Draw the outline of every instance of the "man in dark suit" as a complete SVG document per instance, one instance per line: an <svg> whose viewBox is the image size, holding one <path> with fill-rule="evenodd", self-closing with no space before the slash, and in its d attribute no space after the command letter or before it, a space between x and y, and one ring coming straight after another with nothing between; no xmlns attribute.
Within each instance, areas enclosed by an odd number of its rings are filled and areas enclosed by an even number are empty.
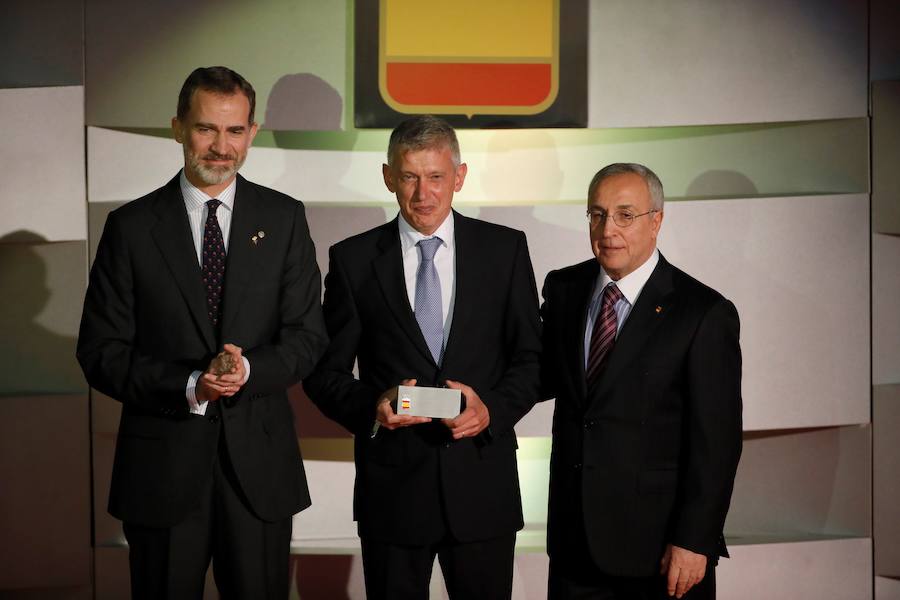
<svg viewBox="0 0 900 600"><path fill-rule="evenodd" d="M663 188L656 175L642 165L613 163L596 174L589 187L588 213L591 245L596 259L549 273L543 289L543 397L555 397L548 532L551 598L714 598L714 566L719 555L726 556L722 533L741 449L741 360L738 315L731 301L668 263L655 247L663 216Z"/></svg>
<svg viewBox="0 0 900 600"><path fill-rule="evenodd" d="M172 124L176 140L184 146L184 170L163 187L110 213L91 270L78 343L77 357L91 386L123 403L109 501L109 513L123 520L130 551L132 593L135 598L201 598L206 571L212 556L216 583L223 598L287 598L291 516L311 504L285 389L308 374L328 343L320 308L320 277L302 203L237 176L256 131L253 87L238 74L224 67L197 68L185 81ZM222 347L231 364L216 367L212 361Z"/></svg>
<svg viewBox="0 0 900 600"><path fill-rule="evenodd" d="M454 129L441 119L425 116L407 119L392 132L383 176L386 186L397 197L401 214L389 223L343 241L331 248L324 304L325 319L332 342L314 374L303 383L307 392L324 413L355 434L356 480L354 510L362 546L367 595L371 599L426 599L433 560L437 554L451 598L508 598L511 593L515 532L523 526L515 453L517 445L513 426L533 405L538 397L540 336L536 288L524 233L462 216L451 209L453 194L461 189L468 169L461 163ZM466 407L455 419L439 420L395 414L390 402L397 397L397 385L444 386L461 390ZM358 362L359 378L353 376L354 361Z"/></svg>

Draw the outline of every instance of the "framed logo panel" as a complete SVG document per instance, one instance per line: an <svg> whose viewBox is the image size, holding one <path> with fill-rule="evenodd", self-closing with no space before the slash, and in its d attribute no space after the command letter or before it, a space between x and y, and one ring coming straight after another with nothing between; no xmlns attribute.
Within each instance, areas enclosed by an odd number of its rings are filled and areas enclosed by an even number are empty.
<svg viewBox="0 0 900 600"><path fill-rule="evenodd" d="M355 0L355 126L361 128L392 128L409 114L431 113L443 116L456 127L586 127L587 117L587 0Z"/></svg>

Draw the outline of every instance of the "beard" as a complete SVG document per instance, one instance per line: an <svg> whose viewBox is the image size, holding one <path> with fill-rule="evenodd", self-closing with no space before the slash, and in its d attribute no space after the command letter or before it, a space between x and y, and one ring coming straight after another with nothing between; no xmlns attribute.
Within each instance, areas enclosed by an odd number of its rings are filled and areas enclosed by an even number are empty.
<svg viewBox="0 0 900 600"><path fill-rule="evenodd" d="M206 185L218 185L227 181L236 174L243 164L246 158L246 154L241 155L227 154L222 155L209 151L201 155L191 152L185 144L184 151L185 162L189 169ZM225 166L212 166L205 164L203 160L231 160L231 165Z"/></svg>

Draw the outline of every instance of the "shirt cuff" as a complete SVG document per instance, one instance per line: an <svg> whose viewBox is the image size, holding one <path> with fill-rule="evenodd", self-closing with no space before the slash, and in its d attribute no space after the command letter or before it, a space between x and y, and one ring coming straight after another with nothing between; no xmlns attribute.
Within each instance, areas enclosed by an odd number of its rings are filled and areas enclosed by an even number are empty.
<svg viewBox="0 0 900 600"><path fill-rule="evenodd" d="M197 383L203 372L198 370L191 373L188 380L186 388L186 396L189 406L190 414L205 415L208 403L208 401L198 402L196 396L196 389Z"/></svg>
<svg viewBox="0 0 900 600"><path fill-rule="evenodd" d="M245 371L245 376L241 382L241 386L245 385L249 379L250 375L250 364L248 359L244 356L242 356L242 360L244 365Z"/></svg>

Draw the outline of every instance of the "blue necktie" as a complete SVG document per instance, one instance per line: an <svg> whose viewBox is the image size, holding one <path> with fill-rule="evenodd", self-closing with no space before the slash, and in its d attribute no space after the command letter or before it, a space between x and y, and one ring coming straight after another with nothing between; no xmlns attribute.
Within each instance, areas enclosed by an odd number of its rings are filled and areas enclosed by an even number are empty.
<svg viewBox="0 0 900 600"><path fill-rule="evenodd" d="M425 340L436 364L440 365L443 351L443 328L442 305L440 279L434 264L434 255L442 242L441 238L434 237L421 240L417 244L421 252L421 259L416 276L415 303L415 316Z"/></svg>

